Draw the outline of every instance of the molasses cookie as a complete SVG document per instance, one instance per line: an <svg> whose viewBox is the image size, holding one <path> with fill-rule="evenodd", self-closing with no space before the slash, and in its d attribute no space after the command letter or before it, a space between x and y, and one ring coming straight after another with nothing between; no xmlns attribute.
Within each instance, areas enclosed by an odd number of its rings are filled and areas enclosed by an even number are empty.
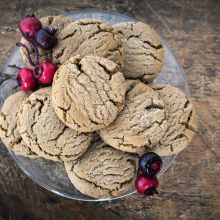
<svg viewBox="0 0 220 220"><path fill-rule="evenodd" d="M87 149L92 139L91 134L80 133L71 129L59 120L57 116L52 107L51 100L51 88L44 88L38 90L30 95L23 104L18 114L19 122L19 130L22 137L26 144L37 154L44 158L56 161L60 161L75 160L84 153Z"/></svg>
<svg viewBox="0 0 220 220"><path fill-rule="evenodd" d="M90 132L98 130L105 127L111 123L122 109L124 105L126 86L123 74L117 70L117 65L113 62L107 59L95 56L86 56L82 59L78 56L69 59L58 69L54 77L52 88L52 98L53 106L58 116L66 125L75 130L82 132Z"/></svg>
<svg viewBox="0 0 220 220"><path fill-rule="evenodd" d="M99 133L102 139L108 144L115 148L125 151L135 153L143 153L149 150L160 141L165 132L167 128L167 123L164 103L160 99L158 93L148 86L139 81L132 81L128 80L127 82L128 88L126 96L126 102L125 106L114 121L108 126L100 130Z"/></svg>
<svg viewBox="0 0 220 220"><path fill-rule="evenodd" d="M24 142L20 134L17 126L18 114L19 109L22 104L26 99L28 96L26 93L22 92L17 92L6 99L2 108L0 112L0 135L2 140L6 146L13 150L15 154L24 156L29 157L36 157L36 155Z"/></svg>
<svg viewBox="0 0 220 220"><path fill-rule="evenodd" d="M107 24L101 20L91 19L81 19L71 23L64 28L58 35L58 42L57 46L53 50L53 61L58 65L63 63L71 57L75 55L79 55L82 57L86 55L93 55L103 57L111 60L116 63L121 67L122 65L122 44L120 36L116 33L112 26Z"/></svg>
<svg viewBox="0 0 220 220"><path fill-rule="evenodd" d="M164 50L159 37L155 31L148 25L141 22L125 22L118 24L114 25L114 27L121 37L124 51L124 60L123 58L124 64L123 71L125 78L134 79L139 79L144 82L148 83L152 82L155 77L159 74L162 68L164 61Z"/></svg>
<svg viewBox="0 0 220 220"><path fill-rule="evenodd" d="M166 156L178 153L187 147L193 136L196 130L195 116L195 112L193 108L192 104L189 98L182 92L178 89L174 87L167 85L162 85L158 86L154 86L154 90L158 92L160 97L163 101L168 115L167 122L168 120L168 126L166 131L163 137L159 142L152 150L161 156Z"/></svg>
<svg viewBox="0 0 220 220"><path fill-rule="evenodd" d="M101 198L106 198L112 196L116 196L132 187L133 185L133 180L135 179L137 170L137 157L133 154L123 152L113 148L102 142L97 142L92 145L84 155L75 162L70 162L72 161L65 162L65 167L70 180L77 189L82 193L92 197Z"/></svg>

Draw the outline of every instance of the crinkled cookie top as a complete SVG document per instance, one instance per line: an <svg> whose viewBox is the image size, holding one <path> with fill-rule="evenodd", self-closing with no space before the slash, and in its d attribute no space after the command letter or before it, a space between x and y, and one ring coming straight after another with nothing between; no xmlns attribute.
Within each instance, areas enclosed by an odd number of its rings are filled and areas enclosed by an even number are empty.
<svg viewBox="0 0 220 220"><path fill-rule="evenodd" d="M107 59L95 56L86 56L82 59L77 56L71 58L62 65L60 66L55 75L52 87L52 99L54 108L59 118L68 126L75 130L83 132L91 132L102 128L111 123L122 109L124 105L126 85L125 84L125 80L122 73L117 70L117 65L111 61Z"/></svg>
<svg viewBox="0 0 220 220"><path fill-rule="evenodd" d="M75 160L85 152L89 145L92 139L91 134L87 134L78 132L71 129L58 119L58 118L52 107L51 100L51 88L47 87L47 88L40 89L30 95L28 99L23 103L22 107L19 112L18 116L19 120L19 130L22 137L25 142L34 152L40 156L51 160L58 161Z"/></svg>
<svg viewBox="0 0 220 220"><path fill-rule="evenodd" d="M74 22L72 22L63 29L58 35L58 40L59 38L58 44L53 50L53 61L58 65L63 63L71 57L75 55L79 55L82 57L86 55L92 55L104 57L109 59L113 61L118 64L118 66L122 67L122 44L120 36L116 33L112 26L100 20L92 19L83 19L81 20L77 20Z"/></svg>

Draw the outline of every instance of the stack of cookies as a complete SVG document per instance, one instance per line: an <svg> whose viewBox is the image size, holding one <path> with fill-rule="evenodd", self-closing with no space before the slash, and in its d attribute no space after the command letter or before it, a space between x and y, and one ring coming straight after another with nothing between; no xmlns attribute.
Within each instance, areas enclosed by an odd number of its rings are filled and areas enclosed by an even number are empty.
<svg viewBox="0 0 220 220"><path fill-rule="evenodd" d="M193 136L195 129L195 119L194 110L190 101L180 90L168 85L156 85L152 83L162 69L164 61L164 50L159 37L155 31L148 25L140 22L127 22L112 26L100 20L88 19L72 21L63 16L51 16L40 19L44 26L51 26L57 30L58 43L51 51L39 50L40 59L53 61L58 67L54 77L52 86L41 88L32 93L18 92L7 98L0 112L0 135L6 146L13 150L15 154L33 158L40 157L54 161L63 162L70 180L77 189L84 194L94 197L101 198L112 196L117 196L131 187L136 177L138 166L137 162L139 155L151 151L155 152L161 156L167 156L178 153L186 148ZM34 55L34 48L22 38L22 42L26 45ZM21 49L24 62L28 65L26 50Z"/></svg>

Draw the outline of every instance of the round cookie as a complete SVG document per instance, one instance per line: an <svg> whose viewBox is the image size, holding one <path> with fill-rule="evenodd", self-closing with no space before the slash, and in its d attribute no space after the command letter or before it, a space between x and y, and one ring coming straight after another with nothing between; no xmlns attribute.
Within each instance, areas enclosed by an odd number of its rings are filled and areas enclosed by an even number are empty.
<svg viewBox="0 0 220 220"><path fill-rule="evenodd" d="M71 57L75 55L79 55L82 57L86 55L93 55L102 57L107 58L118 64L121 68L122 64L122 44L120 36L114 31L113 27L100 20L92 19L83 19L72 22L63 29L58 36L59 41L57 45L53 50L53 61L57 64L61 64Z"/></svg>
<svg viewBox="0 0 220 220"><path fill-rule="evenodd" d="M193 108L192 104L188 97L184 96L186 95L178 89L174 87L167 85L161 85L159 86L154 86L154 90L158 92L160 97L164 102L168 117L167 120L168 122L168 126L164 136L154 148L153 151L162 156L166 156L178 153L187 147L193 136L196 130L195 116L195 112Z"/></svg>
<svg viewBox="0 0 220 220"><path fill-rule="evenodd" d="M41 18L40 20L44 28L48 27L52 27L56 29L57 30L56 35L57 36L58 36L61 30L71 22L72 22L72 20L64 16L60 15L56 16L49 16ZM39 54L39 58L40 62L44 60L52 60L52 50L44 50L38 47ZM34 60L35 56L34 50L31 44L28 42L22 37L21 39L21 43L25 44L28 48L29 49L32 60ZM26 65L30 67L31 66L28 60L26 51L22 46L21 49L21 53L24 61Z"/></svg>
<svg viewBox="0 0 220 220"><path fill-rule="evenodd" d="M58 118L52 107L51 100L51 88L48 87L38 90L30 95L23 104L18 114L18 124L20 133L22 137L25 142L35 153L44 158L56 161L60 161L75 160L84 153L87 149L90 143L92 138L91 134L80 133L71 129L61 122Z"/></svg>
<svg viewBox="0 0 220 220"><path fill-rule="evenodd" d="M77 189L82 193L92 197L101 198L106 198L112 196L116 196L127 190L133 186L133 182L136 176L137 168L137 163L138 159L136 155L128 153L123 152L113 148L102 142L97 142L92 145L84 155L75 162L70 162L72 161L65 162L65 168L70 180Z"/></svg>
<svg viewBox="0 0 220 220"><path fill-rule="evenodd" d="M144 153L151 148L160 141L165 132L167 127L167 123L165 111L165 107L163 103L159 98L158 94L153 89L139 81L128 81L128 88L126 98L126 103L124 108L119 114L115 120L108 126L100 130L99 133L102 139L108 144L115 148L125 151L135 153Z"/></svg>
<svg viewBox="0 0 220 220"><path fill-rule="evenodd" d="M119 24L114 25L114 27L121 37L124 51L124 66L123 71L125 78L132 79L139 79L144 82L149 83L153 81L160 72L163 66L164 60L164 50L159 37L155 31L148 25L141 22L124 22Z"/></svg>
<svg viewBox="0 0 220 220"><path fill-rule="evenodd" d="M6 99L2 108L0 112L0 135L2 140L6 146L13 150L15 154L24 156L29 157L36 157L37 155L26 145L22 139L18 130L17 123L18 116L17 115L20 107L24 101L28 96L27 93L21 92L17 92Z"/></svg>
<svg viewBox="0 0 220 220"><path fill-rule="evenodd" d="M54 77L52 88L52 98L53 106L58 116L66 125L75 130L82 132L91 132L103 128L112 122L116 117L118 113L122 110L124 103L126 87L125 80L122 73L117 70L117 65L113 62L104 58L93 56L86 56L82 59L78 56L69 59L58 69Z"/></svg>

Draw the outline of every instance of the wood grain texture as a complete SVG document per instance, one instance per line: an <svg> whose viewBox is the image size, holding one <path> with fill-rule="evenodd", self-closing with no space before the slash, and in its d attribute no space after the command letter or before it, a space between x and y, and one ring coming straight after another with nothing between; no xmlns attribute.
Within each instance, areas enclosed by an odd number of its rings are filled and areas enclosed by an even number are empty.
<svg viewBox="0 0 220 220"><path fill-rule="evenodd" d="M142 0L136 1L126 0L122 1L98 0L91 1L87 0L64 0L60 1L54 0L16 0L12 1L0 0L0 66L4 63L19 37L16 24L22 16L34 12L37 16L54 15L84 8L94 8L117 11L130 15L151 25L166 39L179 59L187 75L189 82L192 98L198 117L198 133L186 150L179 154L173 166L160 180L160 195L155 198L147 198L137 195L133 195L126 198L111 202L99 203L87 203L67 200L48 192L34 183L18 169L2 145L0 149L0 219L131 219L156 219L216 220L220 218L220 111L220 15L220 2L216 0L196 0L192 1L186 0L175 1L171 0L152 0L148 1Z"/></svg>

